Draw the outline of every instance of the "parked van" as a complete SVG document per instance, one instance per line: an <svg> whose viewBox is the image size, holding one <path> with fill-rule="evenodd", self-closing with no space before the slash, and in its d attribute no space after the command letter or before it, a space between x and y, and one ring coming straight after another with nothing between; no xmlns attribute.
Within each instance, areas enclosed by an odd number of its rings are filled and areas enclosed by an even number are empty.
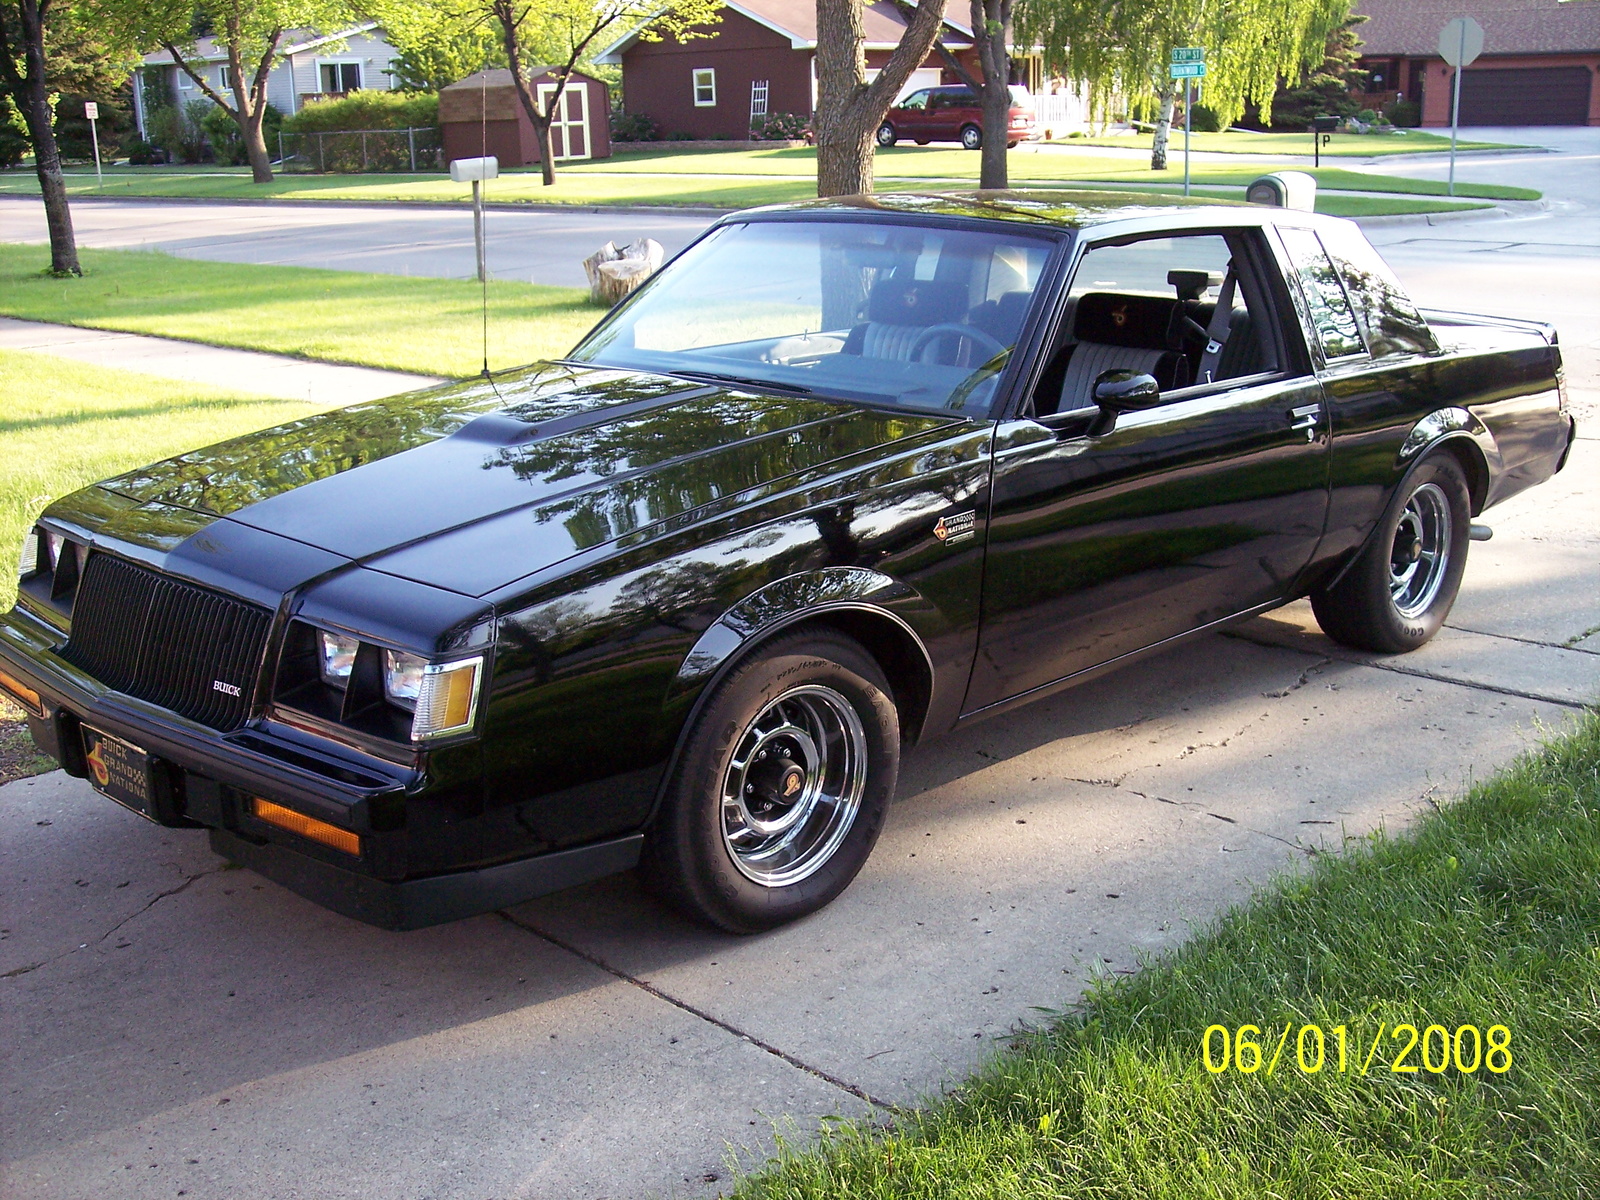
<svg viewBox="0 0 1600 1200"><path fill-rule="evenodd" d="M891 147L901 139L909 139L922 146L934 141L958 141L965 149L978 150L982 143L982 116L979 98L971 88L960 84L926 88L910 94L898 105L890 109L876 135L879 146ZM1037 136L1032 96L1020 84L1010 87L1012 102L1008 115L1007 148Z"/></svg>

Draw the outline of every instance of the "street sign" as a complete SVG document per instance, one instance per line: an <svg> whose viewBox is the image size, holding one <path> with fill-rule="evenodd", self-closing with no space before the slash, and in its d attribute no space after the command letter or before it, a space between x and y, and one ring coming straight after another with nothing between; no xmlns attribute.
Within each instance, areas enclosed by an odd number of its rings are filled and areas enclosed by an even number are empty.
<svg viewBox="0 0 1600 1200"><path fill-rule="evenodd" d="M1206 58L1206 52L1204 47L1174 47L1171 51L1170 62L1177 63L1204 62Z"/></svg>
<svg viewBox="0 0 1600 1200"><path fill-rule="evenodd" d="M1438 45L1440 55L1451 67L1462 68L1468 66L1480 56L1484 48L1484 31L1481 25L1469 16L1451 20L1440 31Z"/></svg>
<svg viewBox="0 0 1600 1200"><path fill-rule="evenodd" d="M1171 62L1169 66L1169 76L1173 79L1199 78L1207 75L1206 62Z"/></svg>
<svg viewBox="0 0 1600 1200"><path fill-rule="evenodd" d="M98 120L98 103L89 101L84 103L84 115L86 120L93 121Z"/></svg>
<svg viewBox="0 0 1600 1200"><path fill-rule="evenodd" d="M1484 29L1470 17L1452 19L1440 30L1438 47L1440 55L1453 69L1451 120L1451 144L1447 194L1453 196L1462 73L1463 69L1477 59L1484 49Z"/></svg>

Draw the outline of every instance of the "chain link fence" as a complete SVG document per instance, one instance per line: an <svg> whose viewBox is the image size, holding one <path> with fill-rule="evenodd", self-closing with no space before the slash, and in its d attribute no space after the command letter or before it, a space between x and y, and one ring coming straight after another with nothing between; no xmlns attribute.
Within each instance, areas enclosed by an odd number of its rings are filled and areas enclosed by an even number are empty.
<svg viewBox="0 0 1600 1200"><path fill-rule="evenodd" d="M436 127L358 131L279 132L277 136L280 170L295 173L353 173L434 171L444 169L440 133Z"/></svg>

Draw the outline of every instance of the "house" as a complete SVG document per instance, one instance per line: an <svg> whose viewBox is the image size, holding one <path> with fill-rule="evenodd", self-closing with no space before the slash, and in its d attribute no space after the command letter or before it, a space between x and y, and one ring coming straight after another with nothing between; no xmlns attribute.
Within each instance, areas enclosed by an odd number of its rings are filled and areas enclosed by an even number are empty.
<svg viewBox="0 0 1600 1200"><path fill-rule="evenodd" d="M739 140L748 138L752 123L767 115L785 113L809 117L816 105L817 18L815 0L723 0L721 23L704 27L705 35L681 42L669 37L647 42L635 30L609 46L596 58L597 63L622 66L623 107L628 113L649 116L659 125L660 136ZM875 77L888 60L904 31L906 20L889 0L868 2L864 14L868 79ZM947 16L944 44L972 75L981 76L970 28ZM925 87L961 81L935 50L912 74L901 94ZM1017 81L1037 95L1045 78L1040 55L1016 57Z"/></svg>
<svg viewBox="0 0 1600 1200"><path fill-rule="evenodd" d="M540 161L533 125L522 105L508 68L484 70L441 89L439 113L445 161L493 154L502 166L524 166ZM553 112L550 133L553 161L610 157L608 88L604 81L582 72L572 71ZM549 66L528 67L531 92L541 106L547 103L556 86Z"/></svg>
<svg viewBox="0 0 1600 1200"><path fill-rule="evenodd" d="M1594 78L1600 67L1600 0L1357 0L1355 11L1369 18L1355 30L1362 41L1360 67L1371 73L1363 102L1377 110L1398 97L1420 102L1423 126L1448 126L1451 122L1452 70L1437 53L1440 30L1455 17L1472 17L1483 27L1484 53L1462 73L1460 119L1462 125L1600 125L1600 90Z"/></svg>
<svg viewBox="0 0 1600 1200"><path fill-rule="evenodd" d="M284 37L268 81L267 100L287 116L297 111L307 100L364 89L393 90L396 80L390 69L399 52L386 39L378 23L369 21L326 36L311 30L294 30ZM163 80L174 100L181 104L205 95L166 50L145 54L140 73L146 82L152 74ZM232 90L226 48L206 36L197 40L193 54L184 57L205 76L210 86L226 94ZM133 88L136 124L142 137L146 135L145 87Z"/></svg>

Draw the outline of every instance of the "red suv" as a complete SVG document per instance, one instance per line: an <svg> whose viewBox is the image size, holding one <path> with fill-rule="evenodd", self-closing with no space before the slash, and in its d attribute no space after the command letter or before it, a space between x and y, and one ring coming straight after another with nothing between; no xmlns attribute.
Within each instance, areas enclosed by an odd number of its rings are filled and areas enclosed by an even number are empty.
<svg viewBox="0 0 1600 1200"><path fill-rule="evenodd" d="M978 150L982 143L982 116L978 96L966 85L947 85L919 90L909 95L897 106L890 109L876 135L879 146L891 147L904 137L924 146L931 141L958 141L967 149ZM1012 102L1008 115L1007 146L1013 147L1023 140L1035 136L1035 116L1029 92L1014 84L1011 88Z"/></svg>

